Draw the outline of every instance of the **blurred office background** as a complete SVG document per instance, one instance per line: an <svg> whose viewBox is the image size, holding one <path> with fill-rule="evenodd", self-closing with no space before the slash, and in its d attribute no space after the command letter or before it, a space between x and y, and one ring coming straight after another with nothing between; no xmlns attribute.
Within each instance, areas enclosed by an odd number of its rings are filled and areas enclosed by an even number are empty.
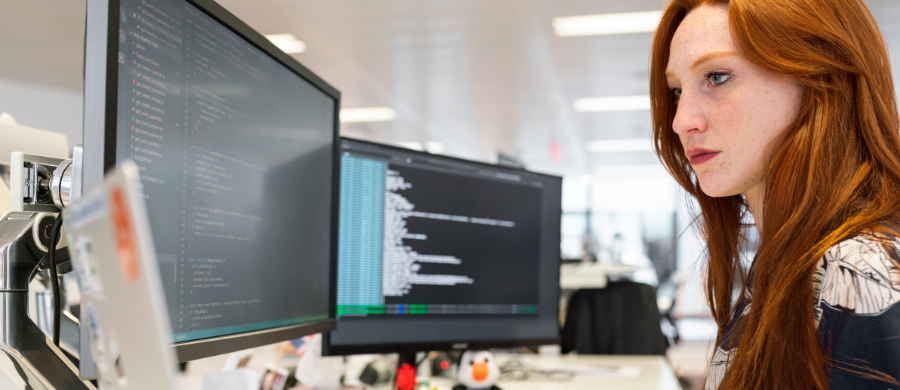
<svg viewBox="0 0 900 390"><path fill-rule="evenodd" d="M648 269L634 278L659 287L661 310L671 310L684 340L709 341L715 334L700 288L702 243L690 226L691 218L683 192L663 169L650 147L650 118L648 94L648 54L653 32L592 31L591 20L564 17L657 11L667 4L662 0L380 0L253 0L219 0L224 7L264 34L281 34L272 36L298 60L343 92L342 112L341 135L482 161L515 160L532 170L565 176L561 251L562 258L639 265ZM82 142L82 72L85 1L0 1L0 112L10 112L20 124L65 133L72 144ZM900 2L893 0L866 0L888 41L895 67L900 63ZM604 21L641 31L641 14L634 21Z"/></svg>

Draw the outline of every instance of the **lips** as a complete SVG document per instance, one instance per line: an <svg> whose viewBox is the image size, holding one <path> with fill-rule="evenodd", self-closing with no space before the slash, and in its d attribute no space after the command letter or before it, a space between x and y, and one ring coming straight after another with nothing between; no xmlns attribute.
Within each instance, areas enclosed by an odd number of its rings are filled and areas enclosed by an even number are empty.
<svg viewBox="0 0 900 390"><path fill-rule="evenodd" d="M712 150L700 148L692 148L686 151L686 155L689 157L691 165L697 165L702 164L716 157L721 152L719 151Z"/></svg>

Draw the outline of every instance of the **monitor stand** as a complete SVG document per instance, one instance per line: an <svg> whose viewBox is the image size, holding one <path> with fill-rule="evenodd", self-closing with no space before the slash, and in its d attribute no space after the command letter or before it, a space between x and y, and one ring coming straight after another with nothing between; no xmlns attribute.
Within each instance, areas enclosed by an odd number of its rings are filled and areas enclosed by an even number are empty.
<svg viewBox="0 0 900 390"><path fill-rule="evenodd" d="M398 390L413 390L416 386L416 371L417 367L416 356L417 352L403 352L398 354L398 363L397 374L395 380L395 388Z"/></svg>
<svg viewBox="0 0 900 390"><path fill-rule="evenodd" d="M39 217L43 213L33 212L10 212L0 217L0 224L0 328L0 358L6 357L7 362L0 365L0 372L11 378L19 378L33 389L95 389L92 385L79 379L77 370L59 349L28 316L28 285L39 264L46 256L35 242L37 234L32 233L35 224L42 225Z"/></svg>

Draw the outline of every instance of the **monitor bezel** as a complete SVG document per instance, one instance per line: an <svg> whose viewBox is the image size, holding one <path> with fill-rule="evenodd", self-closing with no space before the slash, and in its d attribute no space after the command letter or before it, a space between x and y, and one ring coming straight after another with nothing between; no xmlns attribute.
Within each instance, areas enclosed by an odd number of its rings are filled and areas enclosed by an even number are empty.
<svg viewBox="0 0 900 390"><path fill-rule="evenodd" d="M529 338L483 341L474 341L462 339L450 341L405 343L384 343L341 345L332 345L330 333L323 334L322 350L323 356L333 356L367 354L400 353L409 353L425 351L459 350L474 349L505 348L557 344L562 340L559 328L555 337L547 338ZM345 140L356 142L405 153L417 154L434 158L485 167L495 170L505 170L512 173L524 173L541 176L545 178L558 180L560 191L562 187L562 177L538 172L530 171L526 169L493 164L449 156L434 154L402 147L346 137L340 137L339 143ZM563 259L559 258L559 263L554 269L559 280L560 268ZM559 298L555 301L557 312L559 309ZM337 284L335 284L334 291L336 295ZM340 201L337 207L339 215ZM562 215L562 210L560 206L560 219ZM560 235L559 240L561 240L561 230L558 231ZM339 154L344 153L339 148ZM338 198L340 189L338 185ZM335 309L337 303L335 298Z"/></svg>
<svg viewBox="0 0 900 390"><path fill-rule="evenodd" d="M336 206L339 199L339 115L341 95L339 91L290 56L279 49L267 39L213 0L184 0L217 21L334 100L332 139L332 201L330 256L330 279L328 319L309 323L195 340L172 344L180 362L207 357L333 330L336 326L337 235L338 212ZM101 184L104 174L116 166L116 141L118 74L117 60L120 0L89 0L87 6L84 71L84 157L82 187L88 189ZM90 351L82 348L80 355L90 357ZM82 328L82 339L87 335Z"/></svg>

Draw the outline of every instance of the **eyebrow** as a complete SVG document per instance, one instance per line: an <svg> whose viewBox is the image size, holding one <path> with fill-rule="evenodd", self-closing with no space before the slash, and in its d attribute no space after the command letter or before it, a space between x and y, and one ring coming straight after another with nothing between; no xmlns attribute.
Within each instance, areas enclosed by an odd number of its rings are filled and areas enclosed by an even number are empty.
<svg viewBox="0 0 900 390"><path fill-rule="evenodd" d="M733 51L728 50L719 51L709 52L704 54L695 60L693 64L689 68L690 70L694 70L704 63L715 59L737 55L737 53ZM667 69L665 73L665 77L670 77L674 76L674 73Z"/></svg>

